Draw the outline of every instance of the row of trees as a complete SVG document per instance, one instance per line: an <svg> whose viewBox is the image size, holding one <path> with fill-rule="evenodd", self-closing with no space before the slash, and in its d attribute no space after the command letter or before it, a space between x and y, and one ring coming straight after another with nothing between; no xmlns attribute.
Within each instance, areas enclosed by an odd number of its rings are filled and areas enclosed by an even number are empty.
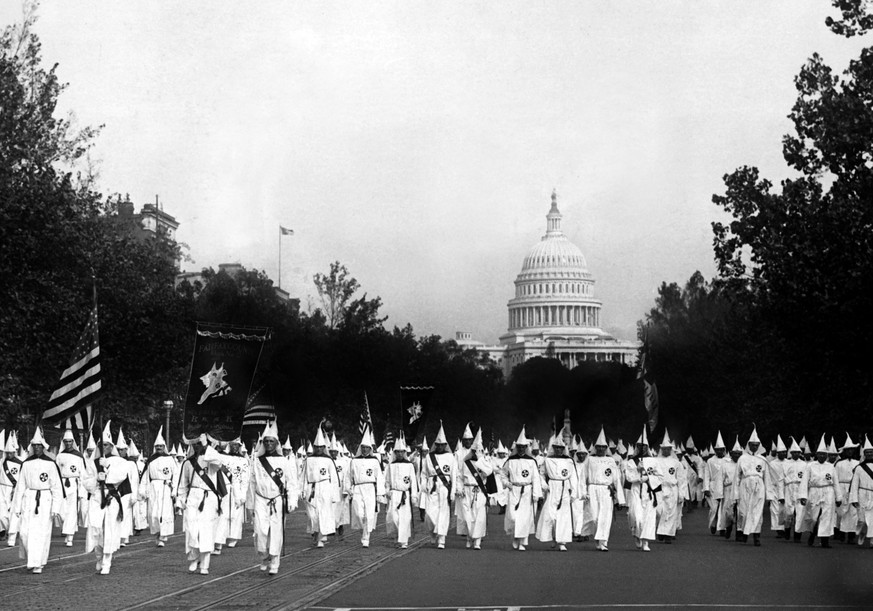
<svg viewBox="0 0 873 611"><path fill-rule="evenodd" d="M783 137L783 157L796 176L781 182L779 190L754 167L744 166L725 176L725 193L713 196L713 203L731 215L731 222L712 224L718 277L707 283L698 272L683 286L663 283L655 307L648 316L664 416L682 428L711 435L716 427L748 432L753 421L767 435L870 430L873 425L873 318L873 139L873 49L865 48L840 77L815 53L796 76L797 99L789 115L795 130ZM873 17L863 0L833 0L842 17L825 22L832 31L843 36L864 35L873 25Z"/></svg>

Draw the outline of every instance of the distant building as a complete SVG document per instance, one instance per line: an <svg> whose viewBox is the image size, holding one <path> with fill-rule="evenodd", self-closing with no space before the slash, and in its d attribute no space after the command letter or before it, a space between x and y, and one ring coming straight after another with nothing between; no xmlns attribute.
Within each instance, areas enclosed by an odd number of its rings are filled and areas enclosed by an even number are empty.
<svg viewBox="0 0 873 611"><path fill-rule="evenodd" d="M186 281L193 285L198 282L205 286L206 282L203 277L202 271L196 272L181 272L176 275L175 284L177 286ZM218 273L224 272L233 277L245 268L239 263L223 263L219 265ZM286 291L274 285L274 290L276 294L281 300L286 301L290 300L290 294Z"/></svg>
<svg viewBox="0 0 873 611"><path fill-rule="evenodd" d="M569 369L584 361L611 361L631 365L635 364L639 347L639 342L616 339L600 328L602 302L595 297L594 288L595 281L579 248L571 242L561 230L562 215L558 209L556 195L553 191L547 219L547 231L540 241L531 248L515 281L515 295L508 303L508 331L499 338L500 345L486 345L476 341L466 332L459 332L455 341L460 345L486 352L503 368L505 376L509 377L514 367L534 357L556 358Z"/></svg>
<svg viewBox="0 0 873 611"><path fill-rule="evenodd" d="M165 212L156 195L155 204L144 204L139 213L135 213L134 203L130 201L129 196L125 196L124 201L118 200L118 220L132 228L134 237L141 241L162 237L175 243L175 236L180 223L171 215ZM177 256L173 261L178 269L180 260Z"/></svg>

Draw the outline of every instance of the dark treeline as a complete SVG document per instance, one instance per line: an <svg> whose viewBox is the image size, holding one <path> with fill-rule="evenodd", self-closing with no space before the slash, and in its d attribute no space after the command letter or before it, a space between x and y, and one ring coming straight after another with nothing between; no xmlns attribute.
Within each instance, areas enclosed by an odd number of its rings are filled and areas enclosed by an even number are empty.
<svg viewBox="0 0 873 611"><path fill-rule="evenodd" d="M783 137L783 154L794 178L783 180L778 190L753 167L744 166L724 177L725 193L713 197L714 203L732 217L729 223L713 223L715 257L720 275L709 283L696 273L683 285L663 283L655 307L647 316L661 398L663 419L672 426L712 438L717 428L747 435L754 421L762 436L838 434L868 432L873 426L873 317L873 49L865 48L842 75L835 74L816 53L809 59L795 79L797 99L789 115L795 130ZM856 0L835 2L843 19L826 19L827 26L838 35L861 35L873 26L873 17L864 3Z"/></svg>

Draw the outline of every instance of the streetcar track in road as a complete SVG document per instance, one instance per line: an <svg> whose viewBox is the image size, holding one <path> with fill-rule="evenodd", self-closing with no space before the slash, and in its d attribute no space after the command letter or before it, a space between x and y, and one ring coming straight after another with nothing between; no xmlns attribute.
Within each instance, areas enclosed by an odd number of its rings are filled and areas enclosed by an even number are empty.
<svg viewBox="0 0 873 611"><path fill-rule="evenodd" d="M138 547L151 543L155 548L154 540L148 539L139 542L128 544L114 553L113 560L131 555L131 554L123 551ZM89 552L83 552L71 554L60 555L53 557L49 557L47 563L59 562L70 559L77 558L84 556L91 556L93 559L93 551ZM0 569L0 573L27 568L26 563L14 566ZM184 536L184 533L177 533L168 537L168 539L172 539ZM132 553L137 553L151 548L146 547L141 549L131 550ZM84 562L78 562L67 566L76 566ZM10 548L11 549L18 549L18 547ZM7 596L4 594L1 598Z"/></svg>
<svg viewBox="0 0 873 611"><path fill-rule="evenodd" d="M328 584L317 589L290 603L285 602L270 608L270 611L290 611L305 608L311 608L310 604L322 600L337 590L345 587L351 583L375 570L384 563L394 559L402 557L421 547L430 539L429 534L412 543L405 549L400 549L375 559L368 564Z"/></svg>
<svg viewBox="0 0 873 611"><path fill-rule="evenodd" d="M284 571L279 574L267 577L262 581L227 595L191 609L188 611L201 611L219 606L229 601L262 589L274 586L285 579L299 574L360 549L357 545L352 544L347 547L340 549L300 566ZM198 583L194 585L125 607L126 610L140 609L169 598L186 594L209 585L217 583L240 574L258 569L262 565L258 564L249 566L219 577ZM318 548L308 547L303 549L283 555L283 559L313 551ZM373 542L381 542L393 539L391 535L383 535ZM394 557L397 555L388 553L388 557ZM383 560L387 557L381 556Z"/></svg>

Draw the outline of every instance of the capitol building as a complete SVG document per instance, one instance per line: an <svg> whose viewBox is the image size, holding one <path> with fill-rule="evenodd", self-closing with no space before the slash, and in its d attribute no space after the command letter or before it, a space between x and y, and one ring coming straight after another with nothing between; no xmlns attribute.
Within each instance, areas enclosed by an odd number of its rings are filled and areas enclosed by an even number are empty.
<svg viewBox="0 0 873 611"><path fill-rule="evenodd" d="M546 234L530 250L515 281L514 297L508 302L508 330L499 338L500 344L489 346L473 340L469 332L457 332L456 341L460 346L486 352L502 367L505 376L509 377L514 367L534 357L548 357L557 359L569 369L584 361L612 361L634 366L638 355L639 342L616 339L600 328L602 302L596 299L594 289L595 281L579 248L568 239L561 229L562 216L557 205L557 196L553 191L547 219Z"/></svg>

